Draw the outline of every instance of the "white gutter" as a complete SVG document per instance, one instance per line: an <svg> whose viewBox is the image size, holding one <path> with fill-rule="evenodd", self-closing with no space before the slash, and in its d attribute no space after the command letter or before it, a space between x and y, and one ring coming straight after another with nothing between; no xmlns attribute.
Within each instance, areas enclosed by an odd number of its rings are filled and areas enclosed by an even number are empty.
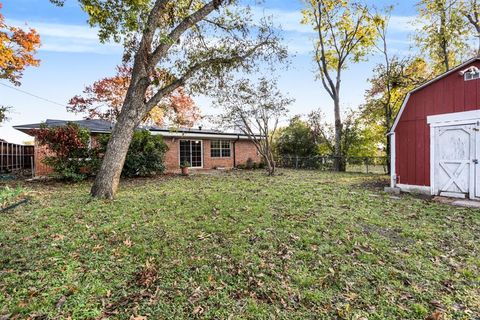
<svg viewBox="0 0 480 320"><path fill-rule="evenodd" d="M395 188L397 183L396 170L396 149L395 132L391 132L387 134L387 135L390 140L390 177L391 181L390 184L391 188Z"/></svg>
<svg viewBox="0 0 480 320"><path fill-rule="evenodd" d="M185 132L175 132L173 131L169 132L155 131L151 131L152 136L153 135L160 135L165 137L180 138L215 138L222 139L249 140L249 136L243 136L232 134L223 134L219 133L219 134L200 133L194 132L195 133Z"/></svg>

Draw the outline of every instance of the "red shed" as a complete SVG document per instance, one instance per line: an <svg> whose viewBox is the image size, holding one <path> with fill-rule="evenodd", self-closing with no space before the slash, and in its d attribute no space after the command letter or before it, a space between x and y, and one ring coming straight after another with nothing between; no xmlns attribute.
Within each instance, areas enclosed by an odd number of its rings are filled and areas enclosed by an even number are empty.
<svg viewBox="0 0 480 320"><path fill-rule="evenodd" d="M392 147L391 160L391 186L399 188L403 191L475 199L480 199L480 170L478 162L480 154L480 56L468 61L437 77L412 91L407 95L390 133Z"/></svg>

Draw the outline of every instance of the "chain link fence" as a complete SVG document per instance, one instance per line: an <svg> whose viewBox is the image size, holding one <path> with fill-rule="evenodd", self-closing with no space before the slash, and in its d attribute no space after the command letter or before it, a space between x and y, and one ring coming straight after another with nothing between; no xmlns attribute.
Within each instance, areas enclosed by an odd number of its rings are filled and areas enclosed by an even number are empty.
<svg viewBox="0 0 480 320"><path fill-rule="evenodd" d="M336 158L332 156L328 157L317 156L311 157L304 157L285 155L277 157L276 162L278 167L285 168L304 169L328 171L333 171ZM370 173L387 174L388 170L387 157L347 157L345 160L347 172Z"/></svg>

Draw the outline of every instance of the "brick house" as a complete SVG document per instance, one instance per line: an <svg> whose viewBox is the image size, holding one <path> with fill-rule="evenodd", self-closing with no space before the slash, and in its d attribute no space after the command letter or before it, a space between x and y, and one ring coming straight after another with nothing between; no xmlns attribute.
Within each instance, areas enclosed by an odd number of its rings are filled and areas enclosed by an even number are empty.
<svg viewBox="0 0 480 320"><path fill-rule="evenodd" d="M245 134L236 132L231 133L214 130L205 130L201 128L193 129L178 129L172 130L167 128L151 127L147 129L154 135L162 135L168 148L165 157L166 172L171 173L176 173L180 172L180 164L186 161L191 164L191 170L231 169L246 163L248 159L252 159L256 163L261 162L261 157L258 153L253 142ZM95 136L110 133L113 127L112 123L102 120L82 120L76 121L54 120L48 119L43 125L50 127L62 126L69 122L75 123L91 132L92 141L95 141ZM46 147L38 145L35 139L35 176L43 176L52 173L52 169L44 164L42 161L49 152ZM13 126L14 128L27 134L32 135L32 130L38 130L42 125L42 123Z"/></svg>

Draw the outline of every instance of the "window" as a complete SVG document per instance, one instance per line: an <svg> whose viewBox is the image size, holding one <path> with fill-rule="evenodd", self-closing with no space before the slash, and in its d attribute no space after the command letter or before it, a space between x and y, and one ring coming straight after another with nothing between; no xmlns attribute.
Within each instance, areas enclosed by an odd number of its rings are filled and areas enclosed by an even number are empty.
<svg viewBox="0 0 480 320"><path fill-rule="evenodd" d="M471 69L473 70L470 70L466 71L464 75L464 79L465 81L479 79L480 77L480 72L477 70Z"/></svg>
<svg viewBox="0 0 480 320"><path fill-rule="evenodd" d="M198 140L197 141L191 140L180 140L180 164L181 166L184 162L188 162L192 168L200 168L203 166L202 157L202 141Z"/></svg>
<svg viewBox="0 0 480 320"><path fill-rule="evenodd" d="M222 140L212 140L211 143L211 157L213 158L226 157L230 157L231 155L231 145L230 141Z"/></svg>

